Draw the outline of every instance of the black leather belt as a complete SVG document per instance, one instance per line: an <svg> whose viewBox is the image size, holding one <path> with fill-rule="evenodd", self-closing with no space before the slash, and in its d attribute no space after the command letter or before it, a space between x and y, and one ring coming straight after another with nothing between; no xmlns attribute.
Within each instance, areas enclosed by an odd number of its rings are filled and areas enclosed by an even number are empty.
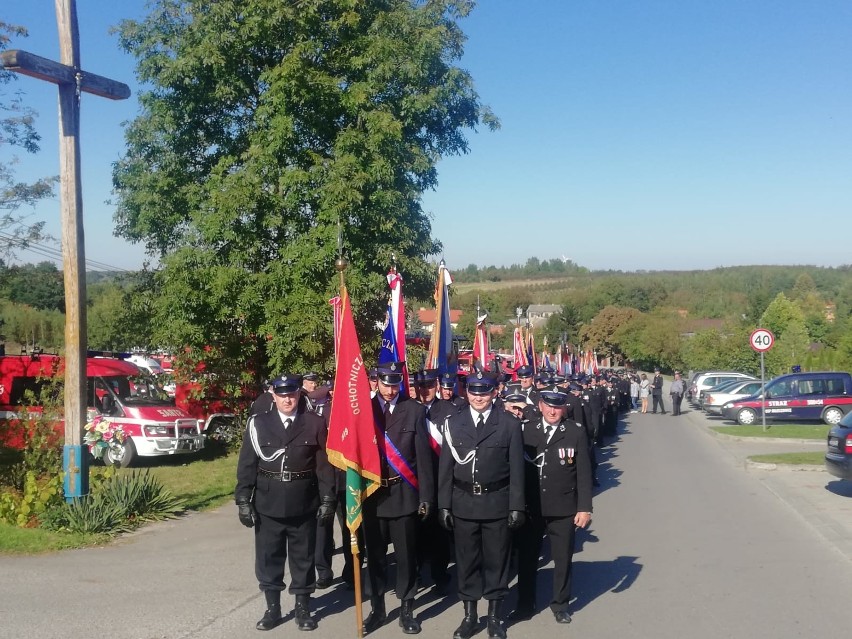
<svg viewBox="0 0 852 639"><path fill-rule="evenodd" d="M266 476L278 481L286 482L311 478L315 476L315 470L310 470L294 472L287 471L277 472L270 471L263 469L259 469L258 471L260 475Z"/></svg>
<svg viewBox="0 0 852 639"><path fill-rule="evenodd" d="M402 477L398 475L393 477L385 478L380 479L380 486L385 487L392 486L401 482L402 482Z"/></svg>
<svg viewBox="0 0 852 639"><path fill-rule="evenodd" d="M476 495L486 494L507 487L510 483L509 477L502 480L485 484L481 484L477 482L471 483L456 479L453 480L454 486L466 492Z"/></svg>

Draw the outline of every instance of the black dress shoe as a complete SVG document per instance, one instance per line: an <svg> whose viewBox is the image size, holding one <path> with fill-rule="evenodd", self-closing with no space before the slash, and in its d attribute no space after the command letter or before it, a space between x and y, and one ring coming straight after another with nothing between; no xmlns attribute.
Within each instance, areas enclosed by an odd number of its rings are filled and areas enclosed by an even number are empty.
<svg viewBox="0 0 852 639"><path fill-rule="evenodd" d="M295 621L299 630L304 631L314 631L317 627L317 623L310 615L310 596L306 594L296 595L296 600L294 614Z"/></svg>
<svg viewBox="0 0 852 639"><path fill-rule="evenodd" d="M386 613L384 603L382 600L380 604L378 601L372 603L372 610L363 624L363 633L368 634L374 632L386 622Z"/></svg>
<svg viewBox="0 0 852 639"><path fill-rule="evenodd" d="M567 611L556 611L554 615L556 622L562 624L566 624L571 623L572 619L570 615Z"/></svg>
<svg viewBox="0 0 852 639"><path fill-rule="evenodd" d="M257 630L265 631L272 630L280 624L282 620L280 605L273 605L268 607L264 614L264 616L257 622L256 627Z"/></svg>
<svg viewBox="0 0 852 639"><path fill-rule="evenodd" d="M487 620L487 634L490 639L507 639L507 634L503 626L500 616L500 600L489 600Z"/></svg>
<svg viewBox="0 0 852 639"><path fill-rule="evenodd" d="M315 584L317 589L323 590L328 588L332 585L333 581L333 577L321 577L317 579Z"/></svg>
<svg viewBox="0 0 852 639"><path fill-rule="evenodd" d="M413 600L411 599L401 601L401 608L399 620L399 624L405 634L417 634L421 632L421 625L414 616L413 609Z"/></svg>
<svg viewBox="0 0 852 639"><path fill-rule="evenodd" d="M453 639L470 639L478 628L477 601L463 601L464 607L465 615L460 625L455 631L453 635Z"/></svg>

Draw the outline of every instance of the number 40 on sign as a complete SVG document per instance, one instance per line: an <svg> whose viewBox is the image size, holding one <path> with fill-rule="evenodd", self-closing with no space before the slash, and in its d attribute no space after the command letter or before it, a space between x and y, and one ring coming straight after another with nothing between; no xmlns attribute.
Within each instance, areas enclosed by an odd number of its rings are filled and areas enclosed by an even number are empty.
<svg viewBox="0 0 852 639"><path fill-rule="evenodd" d="M759 328L750 333L750 345L756 352L766 352L773 346L775 338L772 332L767 329Z"/></svg>

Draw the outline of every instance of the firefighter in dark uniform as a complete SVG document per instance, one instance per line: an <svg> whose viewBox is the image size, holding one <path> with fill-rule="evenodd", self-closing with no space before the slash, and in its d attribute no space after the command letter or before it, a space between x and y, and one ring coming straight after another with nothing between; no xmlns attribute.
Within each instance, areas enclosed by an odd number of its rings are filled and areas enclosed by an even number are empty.
<svg viewBox="0 0 852 639"><path fill-rule="evenodd" d="M440 453L443 441L443 427L446 419L452 414L458 411L458 407L448 401L437 398L438 386L438 370L426 369L415 374L414 381L421 403L426 410L426 418L428 439L432 453L433 477L437 477ZM435 592L440 596L446 595L450 579L448 568L451 557L451 542L449 533L440 526L437 517L430 517L420 524L418 548L418 562L421 568L428 561ZM437 493L432 501L437 504Z"/></svg>
<svg viewBox="0 0 852 639"><path fill-rule="evenodd" d="M593 442L597 442L602 435L603 419L603 415L605 404L605 395L598 387L596 377L589 377L583 395L583 399L586 409L586 419L588 423L588 427L592 434L592 438Z"/></svg>
<svg viewBox="0 0 852 639"><path fill-rule="evenodd" d="M525 365L518 368L516 372L517 380L521 387L522 392L527 396L527 403L534 406L537 406L537 391L534 386L534 379L532 367Z"/></svg>
<svg viewBox="0 0 852 639"><path fill-rule="evenodd" d="M315 561L316 567L316 589L326 589L332 585L334 577L332 564L335 547L333 530L334 524L333 520L324 525L318 521L317 526ZM303 393L307 393L308 409L324 419L327 426L331 407L331 396L333 392L333 383L325 386L320 386L311 391L305 391L309 387L306 383L308 374L303 377ZM345 482L345 473L333 467L335 483L335 493L337 501L337 519L345 541L350 536L345 522L345 498L342 494ZM348 582L351 582L351 553L344 553L346 564L344 571L344 580L346 580L346 571L350 572Z"/></svg>
<svg viewBox="0 0 852 639"><path fill-rule="evenodd" d="M609 437L614 438L617 434L617 423L620 410L621 400L620 393L613 380L611 379L606 382L604 389L606 396L606 404L604 425L602 441L604 437Z"/></svg>
<svg viewBox="0 0 852 639"><path fill-rule="evenodd" d="M549 537L551 553L554 563L552 596L550 606L557 623L570 624L569 604L571 593L571 577L576 528L585 528L591 520L592 504L590 463L585 429L574 421L565 419L566 392L557 387L541 390L539 408L542 415L541 422L525 424L523 432L525 460L528 464L526 496L529 521L518 533L519 549L518 602L511 616L514 620L528 619L535 613L536 591L536 574L544 534Z"/></svg>
<svg viewBox="0 0 852 639"><path fill-rule="evenodd" d="M581 385L572 381L569 385L569 391L566 406L566 418L581 425L585 429L591 467L592 487L599 487L600 485L597 476L598 463L596 459L596 453L594 447L594 432L589 422L586 421L585 403L582 396L584 391Z"/></svg>
<svg viewBox="0 0 852 639"><path fill-rule="evenodd" d="M382 626L386 620L384 596L387 588L387 552L389 543L393 543L396 562L396 595L401 601L399 624L407 635L421 632L421 626L414 616L413 605L417 589L417 545L418 519L427 520L434 510L435 484L430 446L427 438L425 408L414 400L399 394L404 363L392 362L378 365L378 392L372 403L376 421L381 427L378 443L382 453L382 485L363 503L363 520L367 557L368 589L370 595L371 611L364 623L364 633L370 633Z"/></svg>
<svg viewBox="0 0 852 639"><path fill-rule="evenodd" d="M449 372L443 374L440 378L440 398L445 401L449 402L458 408L464 404L464 400L457 395L456 391L458 380L457 376Z"/></svg>
<svg viewBox="0 0 852 639"><path fill-rule="evenodd" d="M438 502L440 521L445 528L454 532L459 597L464 604L464 618L454 634L454 639L469 639L478 627L477 601L484 597L488 602L487 625L488 637L506 638L500 615L501 603L508 591L511 550L511 531L524 524L524 470L522 434L519 421L507 412L494 409L493 404L496 394L496 380L486 374L478 373L469 377L467 387L469 406L452 415L446 423L440 461Z"/></svg>
<svg viewBox="0 0 852 639"><path fill-rule="evenodd" d="M502 396L504 410L509 412L523 423L530 421L536 421L540 418L537 407L527 402L528 397L523 391L520 385L515 382L506 386Z"/></svg>
<svg viewBox="0 0 852 639"><path fill-rule="evenodd" d="M238 460L235 496L240 522L255 531L255 570L260 589L265 593L267 610L257 625L258 630L270 630L281 622L281 592L284 588L285 563L289 560L290 592L295 595L295 620L300 630L313 630L318 626L310 614L310 595L315 589L315 549L317 518L322 523L333 519L335 504L332 469L325 454L327 434L326 424L321 417L306 411L300 376L287 374L278 377L271 382L274 408L249 418Z"/></svg>

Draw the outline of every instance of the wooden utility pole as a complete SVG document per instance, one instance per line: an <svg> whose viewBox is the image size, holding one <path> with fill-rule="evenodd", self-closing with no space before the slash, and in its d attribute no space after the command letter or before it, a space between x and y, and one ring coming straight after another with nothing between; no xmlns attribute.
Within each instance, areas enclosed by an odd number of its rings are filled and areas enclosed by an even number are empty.
<svg viewBox="0 0 852 639"><path fill-rule="evenodd" d="M65 341L65 444L64 448L65 494L67 501L88 494L88 466L82 443L82 435L86 417L86 300L85 255L79 137L81 91L113 99L126 99L131 94L128 85L82 71L80 64L79 35L75 0L55 0L60 52L60 64L22 51L13 50L0 54L0 60L5 69L57 84L59 93L60 175L60 200L61 210L64 282L66 306Z"/></svg>

